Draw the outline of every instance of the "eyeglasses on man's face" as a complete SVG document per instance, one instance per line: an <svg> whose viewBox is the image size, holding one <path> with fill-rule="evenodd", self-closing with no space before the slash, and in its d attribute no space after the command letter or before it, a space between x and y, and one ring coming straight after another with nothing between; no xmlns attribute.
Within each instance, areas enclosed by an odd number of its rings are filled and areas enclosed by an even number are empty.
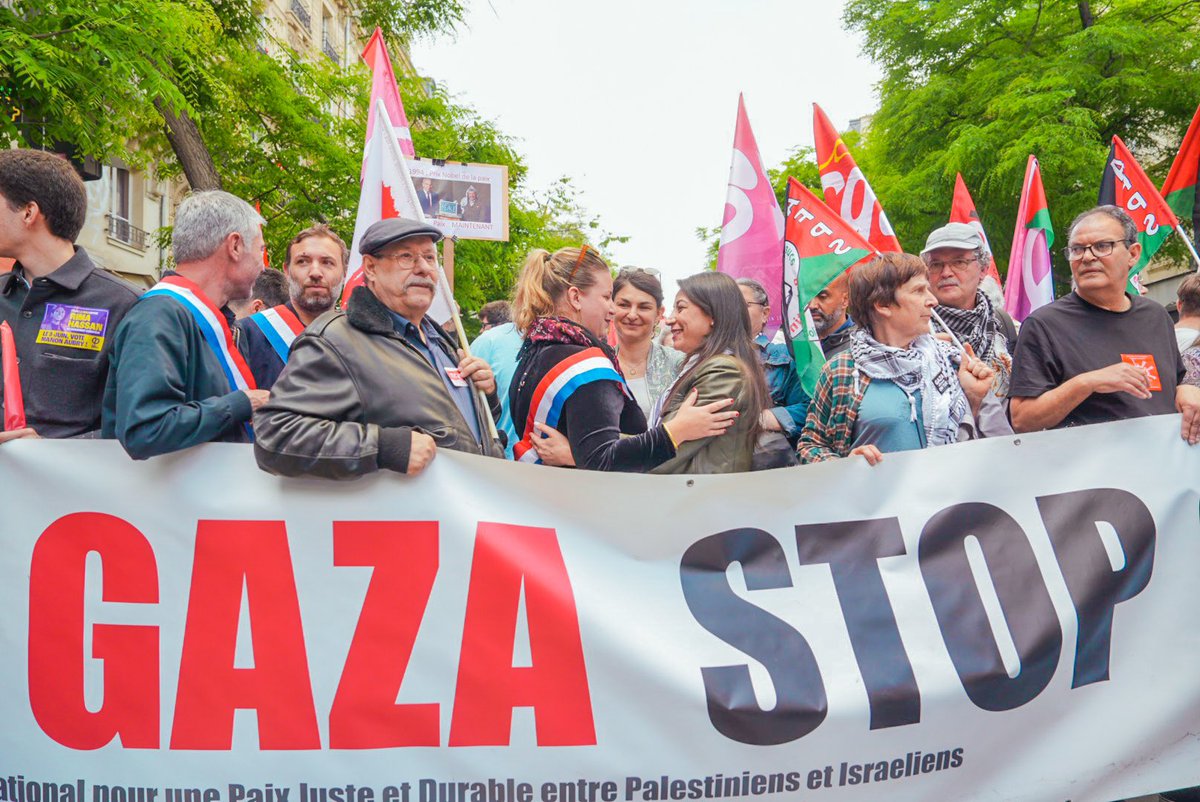
<svg viewBox="0 0 1200 802"><path fill-rule="evenodd" d="M1118 244L1129 246L1127 240L1110 240L1108 241L1099 241L1086 245L1073 244L1063 248L1062 254L1070 261L1077 261L1083 258L1086 252L1090 251L1095 258L1103 258L1111 255Z"/></svg>
<svg viewBox="0 0 1200 802"><path fill-rule="evenodd" d="M961 258L949 260L931 261L927 263L928 270L931 275L940 274L948 269L959 274L966 272L969 267L978 262L978 258L973 256L966 258Z"/></svg>
<svg viewBox="0 0 1200 802"><path fill-rule="evenodd" d="M416 253L409 251L391 253L383 253L373 256L377 260L393 262L402 269L414 269L419 266L423 266L433 270L437 266L437 252Z"/></svg>

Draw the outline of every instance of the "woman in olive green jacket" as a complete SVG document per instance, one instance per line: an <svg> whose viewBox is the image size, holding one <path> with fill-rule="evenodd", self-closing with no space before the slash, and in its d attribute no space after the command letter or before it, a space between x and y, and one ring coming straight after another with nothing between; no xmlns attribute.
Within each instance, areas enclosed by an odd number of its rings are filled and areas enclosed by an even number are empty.
<svg viewBox="0 0 1200 802"><path fill-rule="evenodd" d="M761 365L751 339L749 318L744 298L734 279L722 273L706 272L682 279L672 312L664 321L671 333L673 347L686 355L679 377L660 397L651 415L652 424L670 420L693 390L699 391L697 404L732 397L739 416L737 422L722 435L679 444L675 457L652 469L652 473L679 474L749 472L759 432L759 416L769 397Z"/></svg>

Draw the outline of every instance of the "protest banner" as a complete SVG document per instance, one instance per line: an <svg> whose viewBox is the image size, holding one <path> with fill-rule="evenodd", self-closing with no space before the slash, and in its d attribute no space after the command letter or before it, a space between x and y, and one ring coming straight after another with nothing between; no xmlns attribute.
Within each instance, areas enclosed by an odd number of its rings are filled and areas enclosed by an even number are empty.
<svg viewBox="0 0 1200 802"><path fill-rule="evenodd" d="M877 468L855 459L755 474L712 476L613 475L521 465L444 452L417 478L381 474L350 483L279 479L257 471L247 445L214 444L134 463L111 441L17 441L0 448L0 481L7 490L0 581L0 800L7 802L603 802L695 799L1108 801L1200 781L1200 660L1198 475L1200 451L1181 442L1177 415L887 455Z"/></svg>

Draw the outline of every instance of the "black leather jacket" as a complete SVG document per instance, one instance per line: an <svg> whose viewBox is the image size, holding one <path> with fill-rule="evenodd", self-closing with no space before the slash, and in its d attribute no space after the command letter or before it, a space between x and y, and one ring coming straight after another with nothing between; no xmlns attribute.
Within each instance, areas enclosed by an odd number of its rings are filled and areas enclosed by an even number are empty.
<svg viewBox="0 0 1200 802"><path fill-rule="evenodd" d="M477 443L467 422L447 390L437 369L396 331L387 309L366 286L355 289L347 312L333 310L316 319L294 343L283 373L273 386L270 400L254 414L255 456L261 469L284 476L313 475L329 478L353 478L382 468L403 472L407 469L413 430L433 436L439 448L504 458L500 441L487 441L485 412L475 404L480 432L486 433L484 445ZM499 405L494 393L488 399L497 416Z"/></svg>

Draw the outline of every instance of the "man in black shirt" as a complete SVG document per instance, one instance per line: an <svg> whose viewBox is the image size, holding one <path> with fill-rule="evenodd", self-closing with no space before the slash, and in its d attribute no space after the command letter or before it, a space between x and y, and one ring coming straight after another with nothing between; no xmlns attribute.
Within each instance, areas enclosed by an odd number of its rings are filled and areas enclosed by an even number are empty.
<svg viewBox="0 0 1200 802"><path fill-rule="evenodd" d="M1130 268L1138 262L1141 250L1135 225L1124 211L1114 206L1099 206L1080 215L1072 224L1066 252L1077 288L1070 294L1034 312L1022 325L1014 358L1010 394L1010 414L1015 431L1024 432L1177 412L1183 413L1182 437L1194 445L1200 438L1200 388L1179 384L1184 374L1170 318L1160 304L1124 292Z"/></svg>
<svg viewBox="0 0 1200 802"><path fill-rule="evenodd" d="M136 287L97 268L83 249L73 246L86 218L87 194L82 181L68 161L56 155L34 150L0 148L0 256L17 260L10 271L0 274L0 321L8 322L14 333L27 428L0 433L0 442L27 437L65 438L92 435L100 428L101 409L114 331L141 294Z"/></svg>

